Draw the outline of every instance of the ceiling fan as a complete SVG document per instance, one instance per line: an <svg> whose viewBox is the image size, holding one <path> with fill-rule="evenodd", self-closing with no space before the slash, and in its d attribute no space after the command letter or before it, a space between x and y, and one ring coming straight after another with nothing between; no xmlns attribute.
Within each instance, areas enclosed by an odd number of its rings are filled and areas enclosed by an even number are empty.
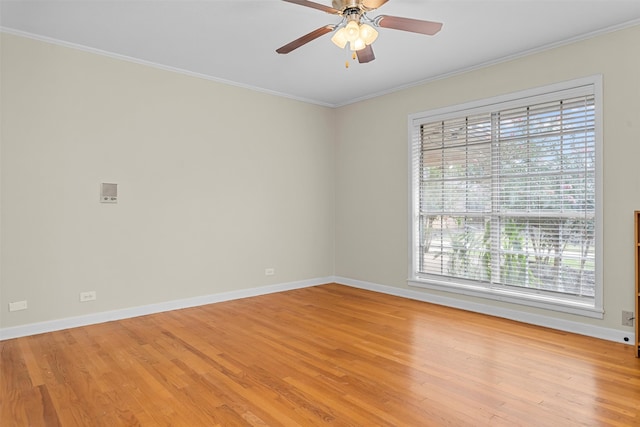
<svg viewBox="0 0 640 427"><path fill-rule="evenodd" d="M385 15L379 15L372 19L368 17L366 13L376 9L385 4L388 0L332 0L332 7L306 0L282 0L292 3L320 10L330 14L341 16L342 20L337 24L333 25L329 24L315 30L277 49L276 52L280 54L286 54L328 33L335 32L331 39L333 43L342 48L349 44L350 50L354 51L359 63L366 63L375 59L371 45L378 35L374 27L388 28L429 35L433 35L439 32L443 24L435 22Z"/></svg>

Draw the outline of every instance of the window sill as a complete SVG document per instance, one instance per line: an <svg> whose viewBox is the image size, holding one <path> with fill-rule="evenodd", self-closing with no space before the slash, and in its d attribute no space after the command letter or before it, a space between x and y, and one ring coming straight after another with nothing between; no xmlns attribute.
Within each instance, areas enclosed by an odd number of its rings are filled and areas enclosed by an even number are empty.
<svg viewBox="0 0 640 427"><path fill-rule="evenodd" d="M408 280L409 286L446 292L510 303L577 315L593 318L602 319L604 316L603 308L595 307L589 302L574 300L560 300L543 294L509 289L485 288L486 287L470 284L465 284L421 278L413 278Z"/></svg>

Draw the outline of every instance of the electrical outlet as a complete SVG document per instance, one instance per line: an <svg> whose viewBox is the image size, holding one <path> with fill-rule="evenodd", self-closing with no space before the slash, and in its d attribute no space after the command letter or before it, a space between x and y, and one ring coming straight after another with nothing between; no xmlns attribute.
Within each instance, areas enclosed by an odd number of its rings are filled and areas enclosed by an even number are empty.
<svg viewBox="0 0 640 427"><path fill-rule="evenodd" d="M622 325L625 326L634 326L634 313L630 311L622 311Z"/></svg>
<svg viewBox="0 0 640 427"><path fill-rule="evenodd" d="M275 269L273 268L269 268L265 269L265 275L267 276L271 276L275 275Z"/></svg>
<svg viewBox="0 0 640 427"><path fill-rule="evenodd" d="M28 308L27 306L27 302L28 301L25 300L21 301L13 302L9 303L9 310L10 312L22 310L26 310Z"/></svg>
<svg viewBox="0 0 640 427"><path fill-rule="evenodd" d="M96 291L88 291L86 292L81 292L80 295L80 302L84 302L96 300Z"/></svg>

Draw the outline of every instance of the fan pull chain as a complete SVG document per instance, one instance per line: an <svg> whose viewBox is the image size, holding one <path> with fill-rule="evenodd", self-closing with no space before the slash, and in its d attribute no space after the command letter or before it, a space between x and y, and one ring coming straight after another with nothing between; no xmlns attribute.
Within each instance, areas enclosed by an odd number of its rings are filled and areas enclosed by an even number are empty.
<svg viewBox="0 0 640 427"><path fill-rule="evenodd" d="M356 60L357 56L355 51L353 51L351 56L352 60ZM349 61L347 61L349 60L345 61L345 68L347 68L348 69L350 65Z"/></svg>

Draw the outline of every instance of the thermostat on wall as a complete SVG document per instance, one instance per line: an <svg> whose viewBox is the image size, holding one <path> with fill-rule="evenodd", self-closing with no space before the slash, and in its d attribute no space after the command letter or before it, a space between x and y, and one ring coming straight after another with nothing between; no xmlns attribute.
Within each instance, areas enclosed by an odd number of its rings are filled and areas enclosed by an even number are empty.
<svg viewBox="0 0 640 427"><path fill-rule="evenodd" d="M100 201L103 203L117 203L117 184L111 183L101 183Z"/></svg>

